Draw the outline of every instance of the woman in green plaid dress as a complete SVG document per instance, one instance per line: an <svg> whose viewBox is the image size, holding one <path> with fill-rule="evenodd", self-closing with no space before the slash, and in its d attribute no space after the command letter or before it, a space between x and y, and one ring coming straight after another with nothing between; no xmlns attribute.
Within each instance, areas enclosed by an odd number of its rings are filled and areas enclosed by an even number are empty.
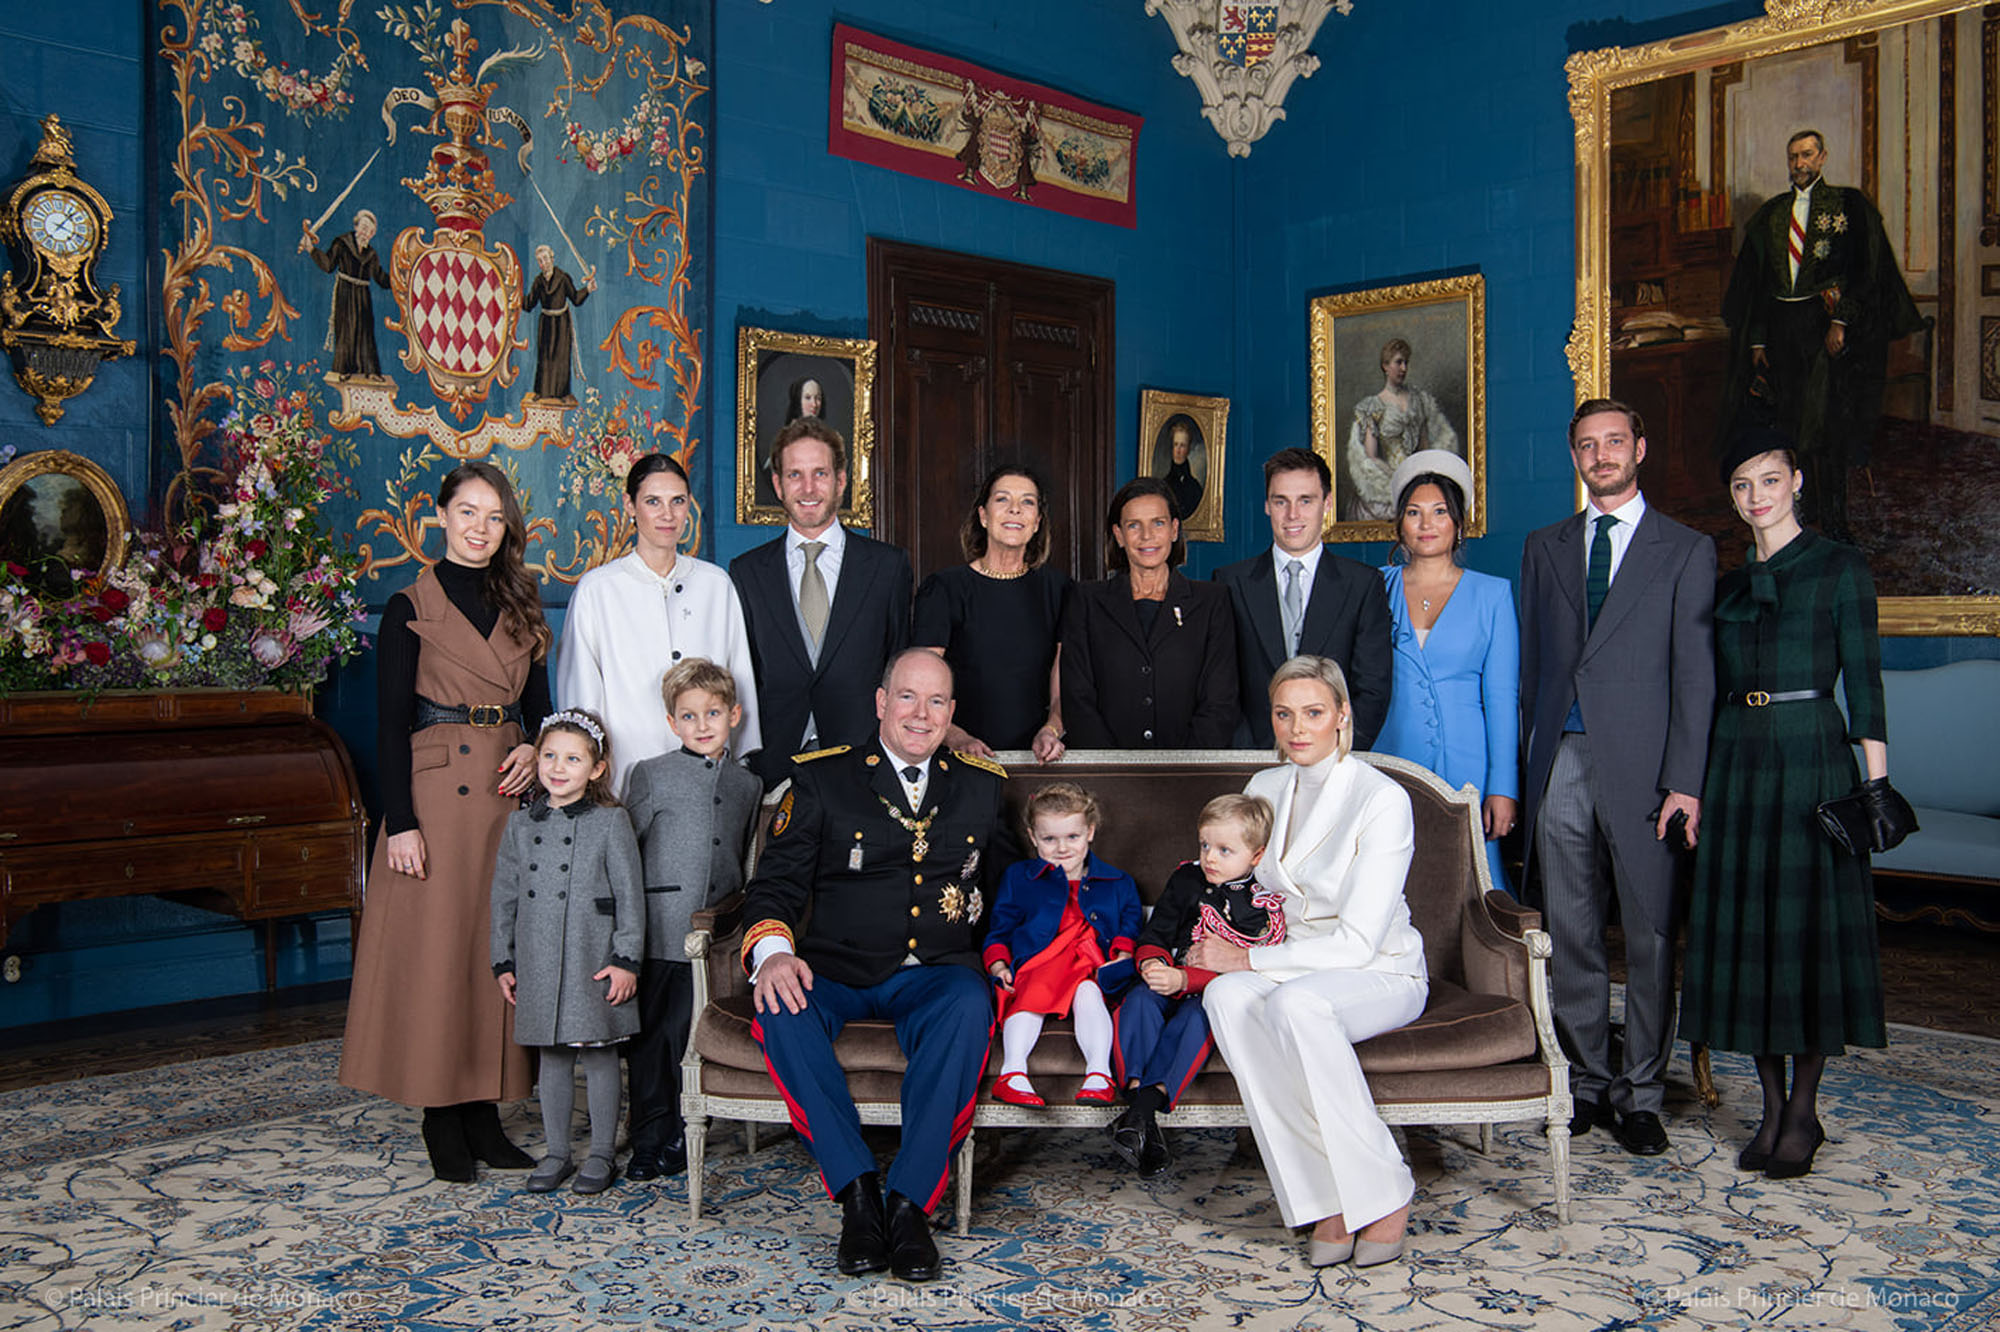
<svg viewBox="0 0 2000 1332"><path fill-rule="evenodd" d="M1762 432L1738 437L1726 461L1732 501L1755 538L1754 560L1721 579L1714 614L1720 704L1710 746L1687 940L1681 1031L1686 1040L1754 1054L1763 1094L1763 1122L1739 1158L1740 1167L1783 1179L1806 1174L1824 1134L1816 1114L1817 1086L1828 1054L1887 1043L1868 860L1842 851L1816 826L1815 806L1859 784L1850 741L1859 741L1869 778L1886 776L1887 763L1875 592L1861 552L1801 528L1794 510L1803 479L1781 437ZM1844 685L1849 719L1845 724L1832 695L1837 676Z"/></svg>

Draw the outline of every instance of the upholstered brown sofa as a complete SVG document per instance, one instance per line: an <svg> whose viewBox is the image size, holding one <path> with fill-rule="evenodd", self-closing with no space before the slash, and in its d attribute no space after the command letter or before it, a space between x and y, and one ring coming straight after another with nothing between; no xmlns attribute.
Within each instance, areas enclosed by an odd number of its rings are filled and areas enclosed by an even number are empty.
<svg viewBox="0 0 2000 1332"><path fill-rule="evenodd" d="M1405 888L1414 922L1424 938L1431 985L1427 1009L1415 1023L1357 1047L1380 1113L1391 1124L1478 1124L1484 1149L1492 1123L1532 1120L1545 1124L1557 1217L1569 1219L1568 1124L1571 1108L1566 1063L1554 1039L1547 984L1548 941L1537 914L1492 888L1480 840L1477 802L1471 787L1454 794L1431 772L1399 759L1360 755L1406 787L1414 809L1416 854ZM1128 752L1083 750L1051 766L1036 766L1023 754L1001 755L1011 773L1006 796L1010 821L1037 787L1056 779L1080 781L1096 793L1108 813L1094 848L1107 862L1131 872L1149 904L1193 846L1196 814L1210 797L1239 789L1269 758L1239 751ZM751 999L740 963L741 897L697 915L685 947L695 966L697 1020L683 1078L691 1218L700 1217L704 1154L710 1117L744 1121L754 1149L756 1123L787 1123L788 1116L751 1034ZM1096 1127L1117 1111L1072 1103L1084 1070L1066 1021L1051 1022L1028 1067L1049 1107L1031 1110L994 1101L982 1090L972 1129L957 1156L957 1227L962 1234L969 1224L974 1134L987 1127ZM897 1124L903 1060L888 1023L857 1023L835 1044L864 1123ZM1233 1079L1217 1054L1191 1084L1167 1123L1172 1128L1246 1125ZM988 1072L998 1072L997 1041Z"/></svg>

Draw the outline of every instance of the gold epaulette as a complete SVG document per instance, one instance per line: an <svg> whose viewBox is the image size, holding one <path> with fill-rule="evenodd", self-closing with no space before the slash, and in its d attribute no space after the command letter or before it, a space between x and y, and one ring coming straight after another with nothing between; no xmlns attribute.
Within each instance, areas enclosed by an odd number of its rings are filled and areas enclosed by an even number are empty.
<svg viewBox="0 0 2000 1332"><path fill-rule="evenodd" d="M850 751L852 745L841 745L833 747L795 754L791 760L795 763L803 763L826 757L842 754Z"/></svg>
<svg viewBox="0 0 2000 1332"><path fill-rule="evenodd" d="M747 972L750 968L751 954L757 943L768 937L782 937L788 945L796 946L790 927L778 920L766 919L753 926L745 933L740 951L740 959Z"/></svg>
<svg viewBox="0 0 2000 1332"><path fill-rule="evenodd" d="M954 749L951 751L955 757L964 762L993 774L1004 779L1008 777L1008 773L1002 765L994 759Z"/></svg>

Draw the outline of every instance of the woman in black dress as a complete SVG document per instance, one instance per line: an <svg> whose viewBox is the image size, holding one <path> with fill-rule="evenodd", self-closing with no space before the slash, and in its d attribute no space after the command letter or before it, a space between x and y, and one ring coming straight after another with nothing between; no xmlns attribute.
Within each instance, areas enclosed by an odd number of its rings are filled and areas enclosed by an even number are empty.
<svg viewBox="0 0 2000 1332"><path fill-rule="evenodd" d="M1815 807L1854 789L1859 781L1851 745L1859 744L1868 779L1864 792L1886 793L1887 757L1875 592L1865 558L1857 549L1802 529L1796 510L1803 479L1782 436L1747 432L1734 440L1725 463L1733 505L1755 539L1752 559L1720 580L1714 611L1719 703L1709 754L1687 940L1680 1035L1691 1041L1752 1053L1763 1089L1762 1123L1739 1156L1739 1167L1782 1179L1807 1174L1825 1134L1816 1113L1816 1090L1828 1056L1850 1046L1883 1047L1886 1035L1869 862L1836 846L1816 824ZM1833 698L1837 677L1849 704L1845 719Z"/></svg>
<svg viewBox="0 0 2000 1332"><path fill-rule="evenodd" d="M1043 488L1036 473L1021 465L1005 465L990 472L960 529L960 544L968 564L939 571L927 578L915 596L912 643L938 651L954 671L957 708L949 745L984 755L998 749L1031 749L1041 762L1053 762L1065 752L1059 690L1057 628L1070 578L1045 563L1050 543L1043 516Z"/></svg>
<svg viewBox="0 0 2000 1332"><path fill-rule="evenodd" d="M1217 584L1191 582L1176 569L1184 553L1173 497L1162 479L1142 476L1126 483L1113 498L1106 519L1113 541L1109 579L1075 586L1062 618L1061 691L1068 743L1077 748L1230 748L1238 717L1235 627L1228 591Z"/></svg>

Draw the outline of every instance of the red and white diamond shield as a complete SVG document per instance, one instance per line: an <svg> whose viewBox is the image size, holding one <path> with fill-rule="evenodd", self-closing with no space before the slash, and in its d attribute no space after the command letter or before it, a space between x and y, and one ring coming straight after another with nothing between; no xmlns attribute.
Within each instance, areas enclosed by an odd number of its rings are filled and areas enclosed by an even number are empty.
<svg viewBox="0 0 2000 1332"><path fill-rule="evenodd" d="M412 334L430 366L438 372L477 380L489 374L502 357L510 332L513 312L498 263L481 252L445 247L428 250L417 260L411 272L409 307Z"/></svg>

